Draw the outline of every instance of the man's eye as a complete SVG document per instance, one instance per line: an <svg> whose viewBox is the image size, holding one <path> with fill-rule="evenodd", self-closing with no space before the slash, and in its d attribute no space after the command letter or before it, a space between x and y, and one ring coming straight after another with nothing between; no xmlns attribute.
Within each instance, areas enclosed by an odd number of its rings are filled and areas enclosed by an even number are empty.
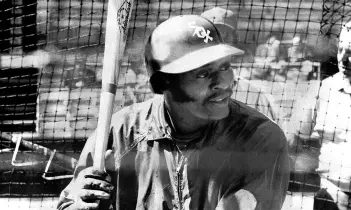
<svg viewBox="0 0 351 210"><path fill-rule="evenodd" d="M210 75L209 71L204 71L202 72L201 72L197 74L197 78L206 78Z"/></svg>
<svg viewBox="0 0 351 210"><path fill-rule="evenodd" d="M221 67L220 71L227 71L231 69L231 66L230 65L226 65L222 67Z"/></svg>

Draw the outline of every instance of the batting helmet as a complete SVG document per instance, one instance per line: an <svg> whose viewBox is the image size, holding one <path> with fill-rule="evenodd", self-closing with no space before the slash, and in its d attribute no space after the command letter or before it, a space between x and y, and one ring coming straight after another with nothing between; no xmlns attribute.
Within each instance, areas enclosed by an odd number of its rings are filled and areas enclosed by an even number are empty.
<svg viewBox="0 0 351 210"><path fill-rule="evenodd" d="M244 51L223 43L223 40L219 32L212 22L203 17L196 15L183 15L170 18L155 28L148 40L145 47L145 59L146 65L150 78L151 85L155 93L160 93L155 90L153 83L158 82L153 80L154 75L158 72L162 72L168 74L178 74L187 72L198 68L207 64L228 56L244 54Z"/></svg>

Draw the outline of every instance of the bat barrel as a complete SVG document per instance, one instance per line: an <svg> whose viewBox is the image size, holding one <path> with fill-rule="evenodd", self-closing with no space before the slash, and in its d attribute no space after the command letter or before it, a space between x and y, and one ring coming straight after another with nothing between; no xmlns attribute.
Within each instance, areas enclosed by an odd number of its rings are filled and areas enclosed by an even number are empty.
<svg viewBox="0 0 351 210"><path fill-rule="evenodd" d="M105 157L110 129L111 119L113 111L116 87L116 81L118 81L119 69L124 52L125 45L126 43L129 20L131 15L133 0L109 0L107 13L105 45L102 75L102 88L100 100L99 116L97 128L95 134L95 143L94 166L103 170L105 170Z"/></svg>
<svg viewBox="0 0 351 210"><path fill-rule="evenodd" d="M97 127L95 135L96 142L95 147L94 166L103 170L105 169L105 154L107 147L108 140L110 128L111 119L113 110L113 106L115 95L110 92L102 92L101 95L101 99L99 113L99 118Z"/></svg>

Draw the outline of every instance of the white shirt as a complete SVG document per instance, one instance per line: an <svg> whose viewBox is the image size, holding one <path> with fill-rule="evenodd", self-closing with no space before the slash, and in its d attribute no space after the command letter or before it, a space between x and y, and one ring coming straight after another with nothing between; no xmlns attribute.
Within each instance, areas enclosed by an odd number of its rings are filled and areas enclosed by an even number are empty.
<svg viewBox="0 0 351 210"><path fill-rule="evenodd" d="M351 102L350 85L349 81L345 80L340 72L323 81L313 116L313 131L311 135L315 138L319 138L321 142L321 148L319 158L319 166L317 170L321 177L329 180L336 185L343 191L350 192L351 172Z"/></svg>

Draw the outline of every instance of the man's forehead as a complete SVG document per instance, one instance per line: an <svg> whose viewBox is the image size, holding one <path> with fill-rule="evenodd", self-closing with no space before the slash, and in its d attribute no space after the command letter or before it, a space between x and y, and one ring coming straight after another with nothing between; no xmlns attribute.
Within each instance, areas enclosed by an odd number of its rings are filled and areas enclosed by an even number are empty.
<svg viewBox="0 0 351 210"><path fill-rule="evenodd" d="M231 59L231 57L229 56L224 58L223 58L212 62L202 66L198 68L193 70L193 72L198 71L205 69L211 68L225 64L230 63Z"/></svg>

